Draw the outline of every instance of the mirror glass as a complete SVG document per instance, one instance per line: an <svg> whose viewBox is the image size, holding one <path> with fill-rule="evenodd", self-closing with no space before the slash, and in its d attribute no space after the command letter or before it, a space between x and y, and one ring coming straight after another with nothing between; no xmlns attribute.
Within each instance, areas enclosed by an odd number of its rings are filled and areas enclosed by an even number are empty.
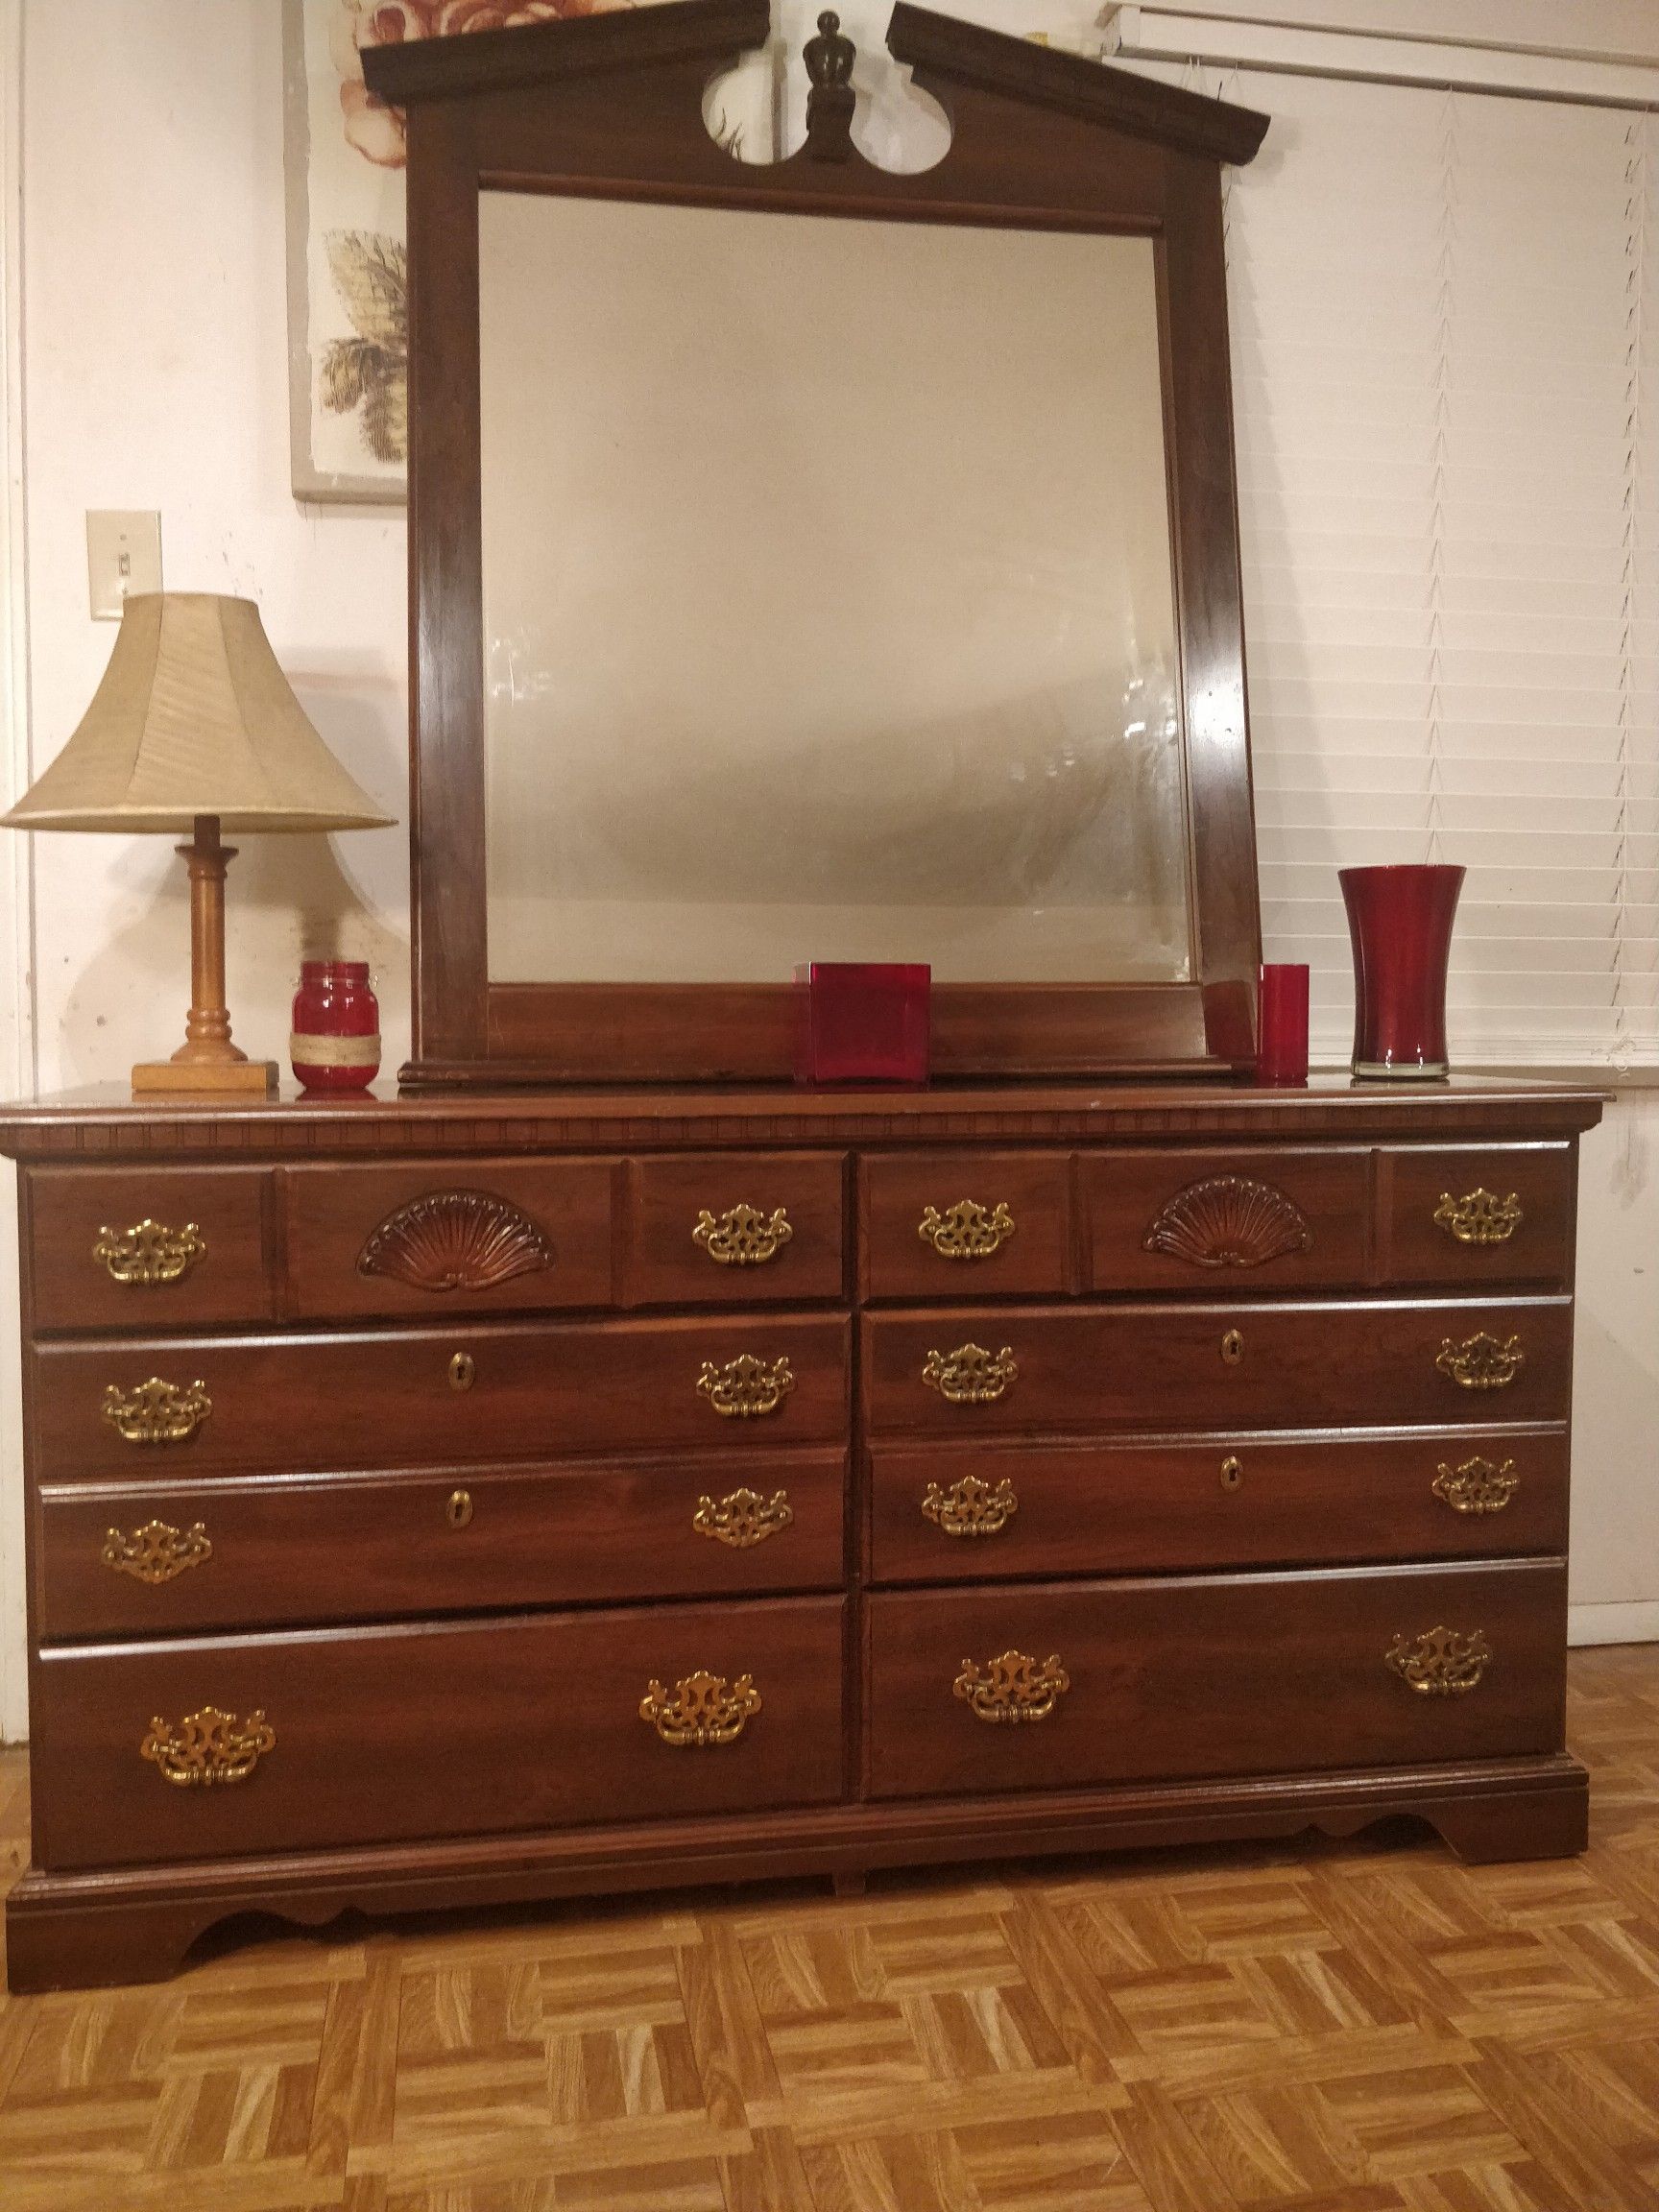
<svg viewBox="0 0 1659 2212"><path fill-rule="evenodd" d="M800 960L926 960L943 981L1184 981L1192 968L1154 250L1149 239L771 214L492 191L482 195L480 251L489 965L493 981L786 981Z"/></svg>

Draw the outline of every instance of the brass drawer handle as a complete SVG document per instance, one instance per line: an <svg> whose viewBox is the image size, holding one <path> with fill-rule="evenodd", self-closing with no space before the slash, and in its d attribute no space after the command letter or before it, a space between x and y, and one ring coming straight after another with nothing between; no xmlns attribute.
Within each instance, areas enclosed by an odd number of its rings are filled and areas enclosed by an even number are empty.
<svg viewBox="0 0 1659 2212"><path fill-rule="evenodd" d="M751 1549L792 1525L795 1517L783 1489L777 1490L769 1501L748 1487L739 1487L716 1503L710 1495L701 1495L691 1524L695 1532L733 1549Z"/></svg>
<svg viewBox="0 0 1659 2212"><path fill-rule="evenodd" d="M201 1521L182 1531L160 1520L153 1520L128 1535L115 1527L108 1529L100 1554L101 1563L112 1571L124 1573L150 1586L164 1584L191 1568L206 1563L213 1555L213 1547Z"/></svg>
<svg viewBox="0 0 1659 2212"><path fill-rule="evenodd" d="M663 1742L674 1746L709 1746L733 1743L742 1735L750 1719L762 1709L762 1698L746 1672L729 1686L725 1676L700 1671L679 1680L671 1696L661 1682L652 1678L638 1709L640 1719L652 1727Z"/></svg>
<svg viewBox="0 0 1659 2212"><path fill-rule="evenodd" d="M213 1406L200 1379L185 1387L154 1377L127 1392L111 1382L105 1389L101 1417L131 1444L144 1447L187 1441L209 1416Z"/></svg>
<svg viewBox="0 0 1659 2212"><path fill-rule="evenodd" d="M1513 1459L1506 1459L1500 1465L1478 1455L1453 1468L1449 1463L1440 1463L1431 1486L1433 1494L1458 1513L1483 1515L1504 1510L1520 1484Z"/></svg>
<svg viewBox="0 0 1659 2212"><path fill-rule="evenodd" d="M1461 1632L1440 1625L1413 1638L1398 1634L1384 1656L1385 1663L1417 1694L1427 1695L1461 1695L1477 1687L1493 1656L1483 1631Z"/></svg>
<svg viewBox="0 0 1659 2212"><path fill-rule="evenodd" d="M1451 1237L1463 1245L1488 1246L1509 1241L1526 1218L1515 1191L1502 1197L1479 1187L1460 1197L1443 1191L1431 1219Z"/></svg>
<svg viewBox="0 0 1659 2212"><path fill-rule="evenodd" d="M963 1476L942 1491L937 1481L930 1481L920 1503L921 1513L949 1536L975 1538L998 1534L1018 1510L1018 1498L1010 1479L1004 1477L994 1487L971 1473Z"/></svg>
<svg viewBox="0 0 1659 2212"><path fill-rule="evenodd" d="M103 1225L91 1251L94 1262L103 1265L113 1282L129 1286L156 1286L179 1282L207 1254L207 1244L197 1223L189 1222L178 1230L148 1217L121 1231Z"/></svg>
<svg viewBox="0 0 1659 2212"><path fill-rule="evenodd" d="M775 1414L797 1384L786 1357L769 1363L752 1355L743 1355L720 1366L705 1360L695 1384L698 1394L707 1398L715 1412L724 1418L754 1418Z"/></svg>
<svg viewBox="0 0 1659 2212"><path fill-rule="evenodd" d="M1486 1332L1479 1332L1460 1343L1446 1337L1435 1359L1436 1368L1462 1388L1484 1391L1504 1388L1513 1382L1525 1363L1525 1355L1519 1336L1513 1334L1502 1342Z"/></svg>
<svg viewBox="0 0 1659 2212"><path fill-rule="evenodd" d="M949 1207L942 1215L932 1205L926 1205L919 1225L919 1238L941 1256L950 1260L984 1260L993 1256L1016 1232L1016 1224L1005 1202L997 1202L989 1214L979 1202L965 1198Z"/></svg>
<svg viewBox="0 0 1659 2212"><path fill-rule="evenodd" d="M995 1356L972 1341L946 1355L930 1350L920 1379L950 1404L985 1404L1000 1400L1020 1374L1011 1347L1004 1346Z"/></svg>
<svg viewBox="0 0 1659 2212"><path fill-rule="evenodd" d="M142 1757L156 1765L166 1781L178 1787L205 1788L243 1782L252 1773L259 1760L276 1745L276 1732L267 1722L262 1709L253 1710L244 1721L211 1704L182 1719L176 1729L161 1717L155 1718L139 1750Z"/></svg>
<svg viewBox="0 0 1659 2212"><path fill-rule="evenodd" d="M1243 1479L1243 1466L1240 1458L1234 1454L1223 1457L1219 1472L1220 1485L1224 1491L1232 1492L1241 1487Z"/></svg>
<svg viewBox="0 0 1659 2212"><path fill-rule="evenodd" d="M953 1685L953 1695L967 1703L976 1719L984 1722L1014 1724L1038 1721L1050 1717L1060 1696L1070 1689L1070 1680L1056 1653L1042 1661L1012 1648L989 1662L983 1671L972 1660L965 1660Z"/></svg>
<svg viewBox="0 0 1659 2212"><path fill-rule="evenodd" d="M1224 1332L1220 1341L1220 1358L1225 1365L1236 1366L1242 1361L1244 1350L1242 1334L1238 1329L1235 1328Z"/></svg>
<svg viewBox="0 0 1659 2212"><path fill-rule="evenodd" d="M701 1210L691 1234L692 1239L715 1264L742 1266L765 1264L774 1259L794 1235L784 1208L776 1209L769 1217L763 1212L744 1203L723 1212L718 1220L708 1209Z"/></svg>
<svg viewBox="0 0 1659 2212"><path fill-rule="evenodd" d="M474 1513L473 1500L467 1489L457 1489L449 1495L445 1507L446 1522L450 1527L458 1531L470 1526Z"/></svg>
<svg viewBox="0 0 1659 2212"><path fill-rule="evenodd" d="M474 1358L467 1352L459 1351L452 1356L448 1363L447 1378L450 1388L459 1393L464 1393L471 1389L476 1380L476 1363Z"/></svg>

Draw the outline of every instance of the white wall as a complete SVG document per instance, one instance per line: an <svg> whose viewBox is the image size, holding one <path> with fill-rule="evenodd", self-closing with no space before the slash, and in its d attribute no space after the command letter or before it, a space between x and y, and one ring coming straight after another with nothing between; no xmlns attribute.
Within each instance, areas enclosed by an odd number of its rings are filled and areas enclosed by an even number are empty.
<svg viewBox="0 0 1659 2212"><path fill-rule="evenodd" d="M29 619L36 769L71 732L103 669L114 630L87 619L84 516L88 507L161 509L168 585L253 593L301 696L351 772L393 811L405 812L404 531L397 513L296 509L288 489L280 11L276 0L24 0L23 235ZM1659 1098L1634 1097L1585 1148L1574 1585L1582 1627L1659 1635ZM188 994L183 875L163 840L39 839L34 916L39 1081L43 1089L122 1078L133 1059L171 1049ZM407 1052L406 860L401 830L343 838L250 839L232 873L228 982L241 1043L280 1059L301 941L369 957L376 970L390 1066ZM0 1647L0 1722L16 1734L22 1718L18 1588L20 1490L14 1438L0 1470L8 1634ZM1580 11L1583 44L1635 37L1647 11L1611 0ZM886 0L857 0L844 10L851 31L876 49ZM1057 34L1077 36L1094 9L1059 0L1043 17ZM971 2L962 12L1031 28L1036 12ZM15 1267L9 1248L0 1274L0 1312ZM1490 0L1469 0L1472 23L1491 16ZM1455 9L1434 0L1442 34Z"/></svg>

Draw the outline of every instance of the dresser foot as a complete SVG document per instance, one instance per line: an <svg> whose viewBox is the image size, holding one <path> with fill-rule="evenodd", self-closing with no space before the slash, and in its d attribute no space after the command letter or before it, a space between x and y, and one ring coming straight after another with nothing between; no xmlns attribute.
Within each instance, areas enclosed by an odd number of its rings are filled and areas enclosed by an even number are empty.
<svg viewBox="0 0 1659 2212"><path fill-rule="evenodd" d="M830 1879L833 1893L836 1898L854 1899L862 1897L867 1893L868 1876L863 1870L854 1871L837 1871L831 1874Z"/></svg>
<svg viewBox="0 0 1659 2212"><path fill-rule="evenodd" d="M157 1901L103 1907L60 1904L39 1876L26 1875L6 1901L6 1980L11 1992L21 1994L163 1982L178 1973L195 1940L226 1915L224 1906Z"/></svg>
<svg viewBox="0 0 1659 2212"><path fill-rule="evenodd" d="M1557 1784L1533 1791L1509 1791L1450 1802L1430 1815L1440 1836L1461 1861L1470 1864L1570 1857L1584 1851L1588 1843L1588 1778L1582 1769L1575 1769Z"/></svg>

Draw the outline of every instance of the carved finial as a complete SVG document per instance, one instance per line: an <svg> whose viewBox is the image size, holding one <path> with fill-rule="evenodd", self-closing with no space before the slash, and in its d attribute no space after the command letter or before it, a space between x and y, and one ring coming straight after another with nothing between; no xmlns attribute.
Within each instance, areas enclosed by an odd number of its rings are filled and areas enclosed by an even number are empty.
<svg viewBox="0 0 1659 2212"><path fill-rule="evenodd" d="M857 100L851 82L855 57L854 43L841 34L838 14L827 10L818 16L818 35L808 41L803 51L811 84L806 109L808 156L823 160L846 160L852 150L851 131Z"/></svg>

